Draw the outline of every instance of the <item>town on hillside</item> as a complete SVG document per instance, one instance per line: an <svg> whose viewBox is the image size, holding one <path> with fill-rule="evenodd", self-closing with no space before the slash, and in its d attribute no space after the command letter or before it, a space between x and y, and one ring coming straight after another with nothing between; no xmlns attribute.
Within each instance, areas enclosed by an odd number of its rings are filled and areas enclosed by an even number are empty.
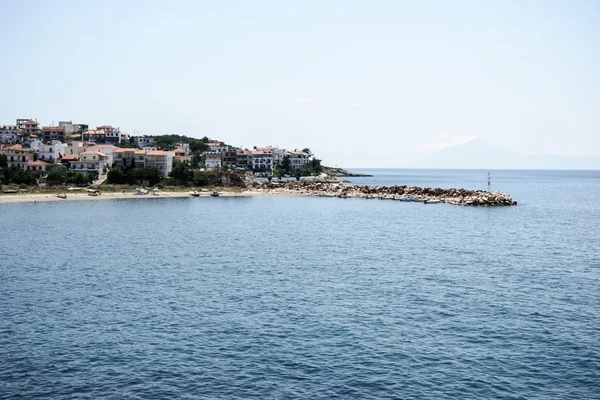
<svg viewBox="0 0 600 400"><path fill-rule="evenodd" d="M78 185L99 184L105 181L118 184L136 184L147 181L152 185L165 181L174 185L202 184L207 178L202 174L226 171L242 171L258 178L281 179L321 174L323 170L321 160L314 158L309 148L289 150L275 146L256 147L243 149L206 137L199 139L180 135L132 136L108 124L91 129L88 125L62 121L56 126L42 126L34 119L16 119L15 125L0 125L0 183L33 185L41 182Z"/></svg>

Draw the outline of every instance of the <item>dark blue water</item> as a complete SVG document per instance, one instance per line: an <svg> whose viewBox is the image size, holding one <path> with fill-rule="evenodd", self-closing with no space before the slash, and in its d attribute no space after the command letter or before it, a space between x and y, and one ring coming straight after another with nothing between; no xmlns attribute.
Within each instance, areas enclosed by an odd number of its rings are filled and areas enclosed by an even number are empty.
<svg viewBox="0 0 600 400"><path fill-rule="evenodd" d="M107 398L123 399L222 398L349 398L466 399L470 398L553 399L600 399L600 203L600 172L492 171L492 189L508 192L520 203L516 208L475 208L370 200L300 197L144 199L0 205L0 398ZM358 183L480 188L487 188L487 171L440 171L380 170L375 178L360 178Z"/></svg>

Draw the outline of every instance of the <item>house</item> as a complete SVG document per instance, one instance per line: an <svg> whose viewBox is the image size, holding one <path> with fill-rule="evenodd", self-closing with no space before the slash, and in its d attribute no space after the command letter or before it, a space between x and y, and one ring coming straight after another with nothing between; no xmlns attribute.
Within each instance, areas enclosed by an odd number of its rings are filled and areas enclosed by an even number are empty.
<svg viewBox="0 0 600 400"><path fill-rule="evenodd" d="M152 137L142 136L138 136L136 137L135 138L135 142L139 148L147 147L152 145L154 140Z"/></svg>
<svg viewBox="0 0 600 400"><path fill-rule="evenodd" d="M65 128L62 126L43 126L42 129L42 142L47 143L57 140L61 142L65 142Z"/></svg>
<svg viewBox="0 0 600 400"><path fill-rule="evenodd" d="M106 132L105 133L104 138L104 142L107 143L120 143L122 138L122 136L119 128L113 128L112 126L108 125L102 125L104 126L99 126L98 125L97 130Z"/></svg>
<svg viewBox="0 0 600 400"><path fill-rule="evenodd" d="M23 149L20 144L18 144L0 149L0 154L5 154L7 157L7 163L9 168L13 166L17 166L21 169L24 170L27 163L34 161L34 152L28 149Z"/></svg>
<svg viewBox="0 0 600 400"><path fill-rule="evenodd" d="M22 124L21 133L26 136L35 135L39 132L39 126L38 122L30 119L24 122L20 121L22 120L17 120L17 125L19 125L19 121Z"/></svg>
<svg viewBox="0 0 600 400"><path fill-rule="evenodd" d="M87 130L82 133L82 135L81 139L86 142L97 143L104 143L106 138L104 130Z"/></svg>
<svg viewBox="0 0 600 400"><path fill-rule="evenodd" d="M107 168L108 170L108 165L107 161L108 157L104 153L96 151L86 151L79 154L79 160L70 162L71 170L78 172L82 172L84 176L88 176L91 173L95 173L101 176Z"/></svg>
<svg viewBox="0 0 600 400"><path fill-rule="evenodd" d="M175 149L174 148L173 154L174 152L174 161L182 162L187 161L187 162L191 162L192 157L187 155L185 150L179 147Z"/></svg>
<svg viewBox="0 0 600 400"><path fill-rule="evenodd" d="M40 140L34 137L36 136L34 135L30 137L30 138L23 141L22 146L23 149L29 149L38 152L41 145L41 140Z"/></svg>
<svg viewBox="0 0 600 400"><path fill-rule="evenodd" d="M101 152L106 155L107 155L107 162L109 166L112 166L114 161L114 152L118 149L117 147L110 144L97 144L86 148L86 151L97 151Z"/></svg>
<svg viewBox="0 0 600 400"><path fill-rule="evenodd" d="M131 155L133 152L133 165L136 167L156 167L163 177L167 177L170 172L171 172L172 168L174 154L172 151L154 150L122 149L118 149L115 153L115 164L119 166L131 166Z"/></svg>
<svg viewBox="0 0 600 400"><path fill-rule="evenodd" d="M86 149L86 143L81 141L73 141L69 143L65 149L63 154L68 155L79 154L85 151Z"/></svg>
<svg viewBox="0 0 600 400"><path fill-rule="evenodd" d="M113 165L124 168L126 167L130 167L135 165L135 152L141 151L136 148L117 148L114 152Z"/></svg>
<svg viewBox="0 0 600 400"><path fill-rule="evenodd" d="M3 125L1 126L0 127L0 143L15 143L18 141L20 132L19 131L17 127L17 125Z"/></svg>
<svg viewBox="0 0 600 400"><path fill-rule="evenodd" d="M153 167L157 168L163 177L167 177L172 170L173 158L173 151L154 150L152 151L146 151L144 156L145 160L145 167Z"/></svg>
<svg viewBox="0 0 600 400"><path fill-rule="evenodd" d="M46 172L47 168L50 164L46 162L39 160L35 161L33 161L26 163L24 169L33 171Z"/></svg>
<svg viewBox="0 0 600 400"><path fill-rule="evenodd" d="M284 154L289 158L290 162L290 166L295 169L298 169L304 166L309 162L310 154L300 151L288 151Z"/></svg>
<svg viewBox="0 0 600 400"><path fill-rule="evenodd" d="M67 145L58 140L52 140L51 143L43 144L39 145L39 159L43 161L47 161L54 162L58 160L61 156L65 154L65 149Z"/></svg>
<svg viewBox="0 0 600 400"><path fill-rule="evenodd" d="M78 161L79 159L79 154L67 154L69 155L64 155L60 157L59 161L60 163L69 167L70 163L74 161Z"/></svg>
<svg viewBox="0 0 600 400"><path fill-rule="evenodd" d="M273 154L264 150L256 150L251 152L252 168L255 172L262 172L270 174L273 169Z"/></svg>
<svg viewBox="0 0 600 400"><path fill-rule="evenodd" d="M252 152L247 150L238 150L236 156L236 164L238 168L252 169Z"/></svg>
<svg viewBox="0 0 600 400"><path fill-rule="evenodd" d="M204 159L204 164L205 164L207 168L220 168L222 165L222 160L221 153L217 151L206 151L203 153Z"/></svg>
<svg viewBox="0 0 600 400"><path fill-rule="evenodd" d="M222 155L223 165L234 166L238 165L237 164L237 149L229 148L228 148L223 151L222 150Z"/></svg>

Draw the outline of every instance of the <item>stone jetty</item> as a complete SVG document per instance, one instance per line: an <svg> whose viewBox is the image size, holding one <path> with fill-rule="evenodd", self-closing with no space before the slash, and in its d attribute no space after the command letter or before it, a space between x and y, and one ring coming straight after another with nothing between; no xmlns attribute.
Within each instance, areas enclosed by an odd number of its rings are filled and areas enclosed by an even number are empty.
<svg viewBox="0 0 600 400"><path fill-rule="evenodd" d="M355 198L412 201L425 202L433 200L438 200L443 203L464 206L512 206L518 204L509 195L501 192L490 192L479 190L428 188L424 188L413 186L369 186L349 185L341 183L319 182L256 182L252 184L251 190L259 192L304 195L309 196Z"/></svg>

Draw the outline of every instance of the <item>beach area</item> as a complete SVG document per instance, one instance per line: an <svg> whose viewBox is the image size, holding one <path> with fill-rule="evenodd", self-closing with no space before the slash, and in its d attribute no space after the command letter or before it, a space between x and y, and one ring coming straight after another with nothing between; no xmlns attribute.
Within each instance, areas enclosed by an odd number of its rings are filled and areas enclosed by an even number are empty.
<svg viewBox="0 0 600 400"><path fill-rule="evenodd" d="M63 198L57 197L55 193L20 193L0 194L0 204L25 203L57 202L95 200L141 199L172 198L177 198L192 197L189 192L181 191L162 191L158 193L141 195L131 191L119 192L102 192L97 196L90 196L86 191L80 192L69 192L65 193L67 197ZM251 191L236 191L224 189L218 191L220 197L243 196L255 196L266 195L267 193ZM212 191L201 191L198 197L210 197Z"/></svg>

